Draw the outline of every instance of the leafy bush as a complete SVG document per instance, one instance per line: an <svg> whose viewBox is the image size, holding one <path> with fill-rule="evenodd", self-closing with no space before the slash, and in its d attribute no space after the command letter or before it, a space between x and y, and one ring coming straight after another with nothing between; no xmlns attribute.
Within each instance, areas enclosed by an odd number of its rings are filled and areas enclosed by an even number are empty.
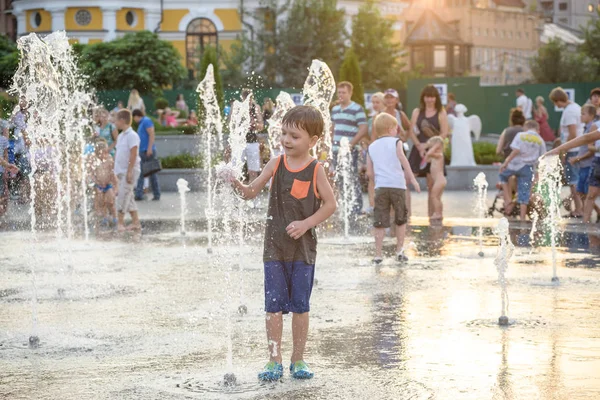
<svg viewBox="0 0 600 400"><path fill-rule="evenodd" d="M482 165L490 165L496 162L502 162L502 156L496 154L496 145L492 143L486 142L476 142L472 144L476 163Z"/></svg>
<svg viewBox="0 0 600 400"><path fill-rule="evenodd" d="M201 155L194 156L188 153L184 153L177 155L173 156L169 156L161 158L161 164L163 169L181 169L202 168L203 164L203 160Z"/></svg>
<svg viewBox="0 0 600 400"><path fill-rule="evenodd" d="M182 131L180 132L185 135L193 135L197 133L198 133L198 127L193 125L188 125L190 126L185 125L187 126L183 126L176 128Z"/></svg>
<svg viewBox="0 0 600 400"><path fill-rule="evenodd" d="M159 110L160 109L164 109L169 106L168 100L162 97L159 97L154 101L155 109Z"/></svg>
<svg viewBox="0 0 600 400"><path fill-rule="evenodd" d="M502 162L502 156L496 154L496 144L491 143L487 142L474 142L473 145L474 156L476 164L481 165L491 165L497 162ZM451 147L447 144L444 149L444 152L446 163L449 164L451 159Z"/></svg>
<svg viewBox="0 0 600 400"><path fill-rule="evenodd" d="M10 97L7 95L0 95L0 118L4 119L8 119L10 116L14 108L17 104L17 98L15 97Z"/></svg>

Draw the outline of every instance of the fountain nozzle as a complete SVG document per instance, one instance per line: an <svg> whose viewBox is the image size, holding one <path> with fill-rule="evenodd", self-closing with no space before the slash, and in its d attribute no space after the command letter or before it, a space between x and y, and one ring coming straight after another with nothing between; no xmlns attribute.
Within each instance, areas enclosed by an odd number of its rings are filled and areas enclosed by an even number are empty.
<svg viewBox="0 0 600 400"><path fill-rule="evenodd" d="M224 375L224 377L223 382L224 386L229 387L235 386L237 383L237 379L234 373L228 373Z"/></svg>
<svg viewBox="0 0 600 400"><path fill-rule="evenodd" d="M499 316L498 324L501 326L507 326L509 325L509 321L507 316L501 316L500 318Z"/></svg>
<svg viewBox="0 0 600 400"><path fill-rule="evenodd" d="M29 348L34 349L39 347L39 345L40 341L38 336L33 335L29 337Z"/></svg>

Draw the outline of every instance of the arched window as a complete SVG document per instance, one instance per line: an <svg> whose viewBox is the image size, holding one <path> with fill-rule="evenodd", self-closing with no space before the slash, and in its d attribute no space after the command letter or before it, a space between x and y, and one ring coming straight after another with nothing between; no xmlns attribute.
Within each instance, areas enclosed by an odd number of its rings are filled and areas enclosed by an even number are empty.
<svg viewBox="0 0 600 400"><path fill-rule="evenodd" d="M206 18L197 18L190 22L186 30L186 42L187 68L191 71L196 71L203 52L206 47L211 45L216 46L218 42L217 30L215 24L210 20Z"/></svg>

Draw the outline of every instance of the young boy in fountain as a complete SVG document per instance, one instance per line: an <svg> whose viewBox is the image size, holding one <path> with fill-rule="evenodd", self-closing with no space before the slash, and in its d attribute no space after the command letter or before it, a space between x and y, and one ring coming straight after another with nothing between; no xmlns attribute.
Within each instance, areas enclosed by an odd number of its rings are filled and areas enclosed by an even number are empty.
<svg viewBox="0 0 600 400"><path fill-rule="evenodd" d="M257 377L263 381L279 380L283 374L281 343L283 324L282 314L293 313L292 324L293 347L290 369L291 376L298 379L309 379L313 377L313 373L303 359L309 323L309 302L313 284L316 253L316 238L315 227L331 216L336 210L335 197L322 165L310 156L310 151L317 143L323 133L324 123L320 112L312 106L297 106L287 112L282 121L281 143L285 154L270 160L259 176L247 186L236 180L231 183L244 199L254 199L272 177L264 243L264 279L266 327L270 360Z"/></svg>
<svg viewBox="0 0 600 400"><path fill-rule="evenodd" d="M373 263L379 265L382 261L382 246L386 228L390 228L390 210L394 210L396 230L396 259L400 262L408 261L403 248L408 216L405 196L407 179L419 193L420 187L413 174L407 159L404 153L402 141L396 137L398 125L397 119L386 113L381 113L375 119L373 124L375 132L378 138L369 146L367 160L367 174L375 183L374 220L373 224L376 250L376 254Z"/></svg>
<svg viewBox="0 0 600 400"><path fill-rule="evenodd" d="M517 201L520 205L520 218L523 222L526 218L534 174L534 168L538 159L546 151L544 141L539 134L539 124L533 120L525 121L524 127L525 131L517 134L510 145L512 151L501 166L500 171L500 180L503 189L505 209L505 214L510 215L513 207L512 198L512 194L508 182L509 178L513 175L517 177Z"/></svg>
<svg viewBox="0 0 600 400"><path fill-rule="evenodd" d="M118 213L118 219L117 230L121 233L125 231L124 218L125 214L129 212L132 219L132 224L127 229L140 233L141 227L139 220L136 203L134 199L134 186L137 182L141 171L140 165L141 161L138 151L140 143L140 139L138 135L131 127L132 118L131 111L125 109L117 111L115 125L121 132L117 138L116 151L114 166L114 174L117 176L119 188L117 196L116 206Z"/></svg>
<svg viewBox="0 0 600 400"><path fill-rule="evenodd" d="M431 163L431 167L430 169L433 182L431 189L431 193L433 212L430 218L430 221L441 221L443 218L443 210L442 195L447 183L447 181L444 175L444 157L443 152L444 146L443 139L439 136L432 136L427 142L426 147L427 151L425 158L427 162Z"/></svg>
<svg viewBox="0 0 600 400"><path fill-rule="evenodd" d="M111 222L116 225L117 221L117 216L115 204L115 195L117 184L116 177L114 171L114 163L109 151L107 141L102 138L97 138L95 145L95 164L92 173L92 178L95 185L95 194L94 201L96 217L101 220L103 225L110 225Z"/></svg>

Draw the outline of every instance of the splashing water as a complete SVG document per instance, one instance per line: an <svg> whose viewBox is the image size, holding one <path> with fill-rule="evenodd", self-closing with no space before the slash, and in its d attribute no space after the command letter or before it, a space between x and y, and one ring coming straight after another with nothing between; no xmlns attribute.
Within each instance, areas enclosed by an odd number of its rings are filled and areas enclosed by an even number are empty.
<svg viewBox="0 0 600 400"><path fill-rule="evenodd" d="M270 148L271 158L274 158L282 154L281 141L280 142L282 124L283 118L287 112L295 106L295 104L291 97L288 93L281 91L276 99L276 107L271 117L268 121L268 139Z"/></svg>
<svg viewBox="0 0 600 400"><path fill-rule="evenodd" d="M91 95L85 92L83 80L78 71L71 47L64 31L57 31L42 39L33 33L19 39L17 44L21 55L19 65L14 77L10 92L26 102L28 118L26 131L30 142L29 150L31 166L29 180L32 197L30 207L31 228L34 236L39 222L45 228L56 224L56 233L58 237L66 235L70 238L74 235L73 220L74 213L79 213L83 220L86 238L89 234L87 217L86 178L85 160L82 151L85 146L85 137L91 133L87 116L87 111L92 105ZM35 207L37 203L39 207L51 205L52 209L48 214L57 216L50 221L37 221L40 214ZM44 179L56 183L56 190L50 188Z"/></svg>
<svg viewBox="0 0 600 400"><path fill-rule="evenodd" d="M506 285L506 271L508 266L508 262L514 251L514 246L510 240L509 229L509 224L507 218L501 218L497 227L497 232L500 241L498 251L494 263L498 272L498 279L501 289L501 300L502 304L501 315L499 319L499 325L508 325L508 297Z"/></svg>
<svg viewBox="0 0 600 400"><path fill-rule="evenodd" d="M320 142L320 148L316 155L318 159L330 160L332 156L331 119L329 110L331 102L336 91L336 84L332 73L326 63L318 60L313 60L309 69L309 73L305 81L303 89L303 104L313 106L321 112L324 122L324 130L322 138Z"/></svg>
<svg viewBox="0 0 600 400"><path fill-rule="evenodd" d="M177 182L178 191L180 196L181 216L180 227L180 231L182 235L186 235L185 224L185 216L187 211L186 202L186 192L189 192L190 190L188 186L188 182L185 179L179 178Z"/></svg>
<svg viewBox="0 0 600 400"><path fill-rule="evenodd" d="M562 166L558 156L545 157L540 158L538 167L539 179L537 192L543 212L541 215L540 207L534 208L530 237L533 241L540 227L543 235L550 240L542 242L549 242L551 249L553 277L552 275L552 282L558 282L556 259L557 255L556 246L561 234L560 226L562 218L560 212L560 192L562 184Z"/></svg>
<svg viewBox="0 0 600 400"><path fill-rule="evenodd" d="M473 181L474 185L477 190L477 197L476 208L477 218L483 220L486 216L487 207L486 204L488 183L485 174L482 172L480 172ZM483 226L481 222L478 228L479 256L484 257L483 248Z"/></svg>
<svg viewBox="0 0 600 400"><path fill-rule="evenodd" d="M28 175L31 195L29 211L33 246L37 246L37 229L56 228L56 236L72 238L74 234L74 213L82 217L86 240L89 235L87 212L87 177L83 152L85 145L85 137L91 133L87 115L88 109L93 106L90 94L85 92L83 80L78 71L71 47L64 31L59 31L42 38L33 33L20 38L17 43L20 54L20 61L9 92L19 98L21 103L27 108L26 129L28 144L28 158L32 167ZM32 315L33 323L29 346L36 347L39 342L37 335L37 290L34 251L32 257L30 264L32 284Z"/></svg>
<svg viewBox="0 0 600 400"><path fill-rule="evenodd" d="M340 183L342 211L344 224L344 233L345 239L349 237L350 216L353 210L355 200L355 192L353 184L352 167L352 155L348 138L343 137L340 142L340 146L337 159L337 171L336 180Z"/></svg>
<svg viewBox="0 0 600 400"><path fill-rule="evenodd" d="M206 167L205 168L207 175L207 206L205 210L205 214L207 219L208 239L208 251L212 251L213 231L213 221L215 217L213 202L212 163L212 149L214 140L213 136L216 132L220 150L222 147L222 121L220 109L216 95L213 65L209 64L205 76L196 89L204 107L204 120L200 125L204 131L205 139L204 150Z"/></svg>

